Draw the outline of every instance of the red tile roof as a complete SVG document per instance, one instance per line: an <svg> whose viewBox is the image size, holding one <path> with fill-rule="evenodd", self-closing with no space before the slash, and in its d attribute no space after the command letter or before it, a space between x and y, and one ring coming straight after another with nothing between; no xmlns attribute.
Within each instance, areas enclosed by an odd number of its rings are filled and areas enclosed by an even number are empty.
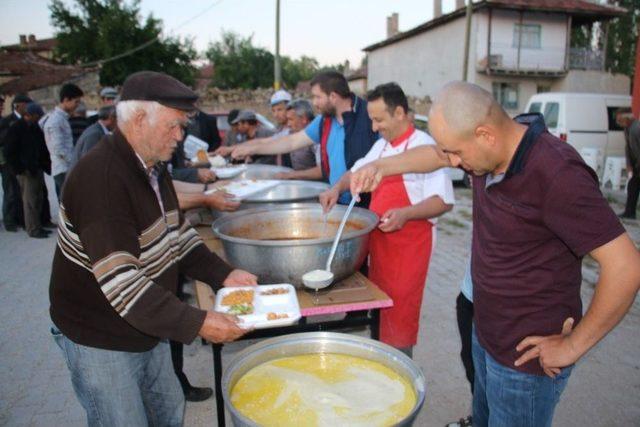
<svg viewBox="0 0 640 427"><path fill-rule="evenodd" d="M49 51L53 50L57 46L57 42L56 38L49 38L47 39L35 39L35 43L31 43L28 39L26 44L17 44L7 45L0 47L4 50L11 51L21 51L25 50L38 51Z"/></svg>
<svg viewBox="0 0 640 427"><path fill-rule="evenodd" d="M482 0L473 4L473 12L483 9L496 9L519 10L535 12L561 13L596 21L612 19L625 14L627 10L623 8L609 5L593 3L585 0ZM433 19L412 29L400 33L383 41L367 46L362 50L369 52L424 32L464 16L466 12L465 7Z"/></svg>
<svg viewBox="0 0 640 427"><path fill-rule="evenodd" d="M94 70L67 65L62 65L46 59L30 51L21 51L9 52L5 51L0 53L0 76L5 77L15 77L0 86L0 93L7 94L13 94L27 92L31 90L37 89L62 83L72 78L80 76Z"/></svg>

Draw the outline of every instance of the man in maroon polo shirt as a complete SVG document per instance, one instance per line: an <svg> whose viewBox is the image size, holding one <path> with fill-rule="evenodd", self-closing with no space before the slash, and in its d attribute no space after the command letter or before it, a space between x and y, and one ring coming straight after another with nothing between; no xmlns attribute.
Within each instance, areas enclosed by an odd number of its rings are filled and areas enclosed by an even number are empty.
<svg viewBox="0 0 640 427"><path fill-rule="evenodd" d="M454 82L445 86L436 98L429 116L430 130L439 147L416 148L398 156L382 159L362 169L352 177L352 192L372 191L384 176L410 172L422 173L446 166L461 167L473 174L473 234L472 267L474 310L473 356L476 373L474 384L473 426L550 426L555 407L569 377L573 364L610 331L625 315L640 287L640 254L599 190L597 177L572 147L549 134L540 115L521 116L512 121L488 92L473 84ZM601 273L592 302L583 318L580 294L582 257L589 255L599 263Z"/></svg>

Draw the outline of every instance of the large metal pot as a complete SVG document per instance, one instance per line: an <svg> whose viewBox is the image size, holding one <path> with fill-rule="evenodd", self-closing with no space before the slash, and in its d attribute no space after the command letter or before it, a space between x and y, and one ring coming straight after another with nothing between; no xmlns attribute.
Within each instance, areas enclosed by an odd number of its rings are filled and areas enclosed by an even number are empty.
<svg viewBox="0 0 640 427"><path fill-rule="evenodd" d="M270 189L251 196L243 200L243 204L246 206L256 207L258 203L288 203L308 201L317 201L320 194L330 188L330 184L317 181L293 180L284 180L276 186Z"/></svg>
<svg viewBox="0 0 640 427"><path fill-rule="evenodd" d="M294 170L287 167L274 165L252 164L248 164L247 169L236 177L233 179L275 179L276 174L283 172L291 172Z"/></svg>
<svg viewBox="0 0 640 427"><path fill-rule="evenodd" d="M214 221L212 225L214 234L221 239L227 261L234 267L243 269L258 275L261 283L290 283L297 287L303 287L301 278L304 273L317 269L324 269L336 231L347 207L337 204L328 215L325 223L321 206L317 204L283 204L238 211L224 216ZM332 268L336 281L349 276L358 269L367 256L368 250L368 235L378 223L377 215L366 209L354 208L340 241L332 264Z"/></svg>
<svg viewBox="0 0 640 427"><path fill-rule="evenodd" d="M251 369L265 362L284 357L307 354L322 353L331 353L344 354L359 357L380 363L388 367L413 384L417 399L414 407L407 417L396 425L401 426L411 426L423 405L425 398L425 379L424 375L416 363L404 354L392 347L374 340L353 335L328 332L313 332L309 333L293 334L262 341L247 348L238 354L230 363L224 372L222 380L222 390L226 408L231 415L234 426L239 427L254 427L258 425L237 411L231 402L230 395L233 388L240 378Z"/></svg>

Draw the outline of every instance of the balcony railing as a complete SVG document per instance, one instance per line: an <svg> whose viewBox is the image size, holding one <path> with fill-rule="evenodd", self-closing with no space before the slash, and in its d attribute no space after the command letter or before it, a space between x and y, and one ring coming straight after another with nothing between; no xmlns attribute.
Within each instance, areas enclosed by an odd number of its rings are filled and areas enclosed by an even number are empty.
<svg viewBox="0 0 640 427"><path fill-rule="evenodd" d="M569 69L592 70L602 71L605 67L605 56L603 50L595 50L588 48L570 48L569 65Z"/></svg>
<svg viewBox="0 0 640 427"><path fill-rule="evenodd" d="M565 50L564 46L544 46L536 49L524 48L519 49L508 43L491 43L490 48L490 55L486 65L493 70L499 69L503 70L542 71L560 72L565 70Z"/></svg>
<svg viewBox="0 0 640 427"><path fill-rule="evenodd" d="M586 48L570 48L568 62L566 60L566 48L562 46L543 46L537 49L523 48L519 50L511 44L503 43L491 43L489 57L485 56L478 62L478 70L484 72L522 75L537 74L562 76L570 69L591 70L604 70L604 62L605 56L602 50Z"/></svg>

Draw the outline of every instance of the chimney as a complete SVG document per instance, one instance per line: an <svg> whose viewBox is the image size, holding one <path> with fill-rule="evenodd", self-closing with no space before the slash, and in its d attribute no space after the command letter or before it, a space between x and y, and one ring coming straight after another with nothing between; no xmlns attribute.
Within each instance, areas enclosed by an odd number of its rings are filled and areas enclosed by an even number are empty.
<svg viewBox="0 0 640 427"><path fill-rule="evenodd" d="M465 7L465 0L456 0L455 7L456 10L461 9Z"/></svg>
<svg viewBox="0 0 640 427"><path fill-rule="evenodd" d="M399 33L399 27L398 23L399 21L399 17L398 13L393 13L392 15L387 17L387 38L391 38Z"/></svg>
<svg viewBox="0 0 640 427"><path fill-rule="evenodd" d="M21 46L25 46L27 43L27 36L22 34L20 35L19 36L20 44Z"/></svg>
<svg viewBox="0 0 640 427"><path fill-rule="evenodd" d="M434 0L434 9L433 18L435 19L440 17L441 15L442 17L442 0Z"/></svg>
<svg viewBox="0 0 640 427"><path fill-rule="evenodd" d="M35 45L36 43L36 39L35 35L31 34L28 37L28 44L31 45Z"/></svg>

